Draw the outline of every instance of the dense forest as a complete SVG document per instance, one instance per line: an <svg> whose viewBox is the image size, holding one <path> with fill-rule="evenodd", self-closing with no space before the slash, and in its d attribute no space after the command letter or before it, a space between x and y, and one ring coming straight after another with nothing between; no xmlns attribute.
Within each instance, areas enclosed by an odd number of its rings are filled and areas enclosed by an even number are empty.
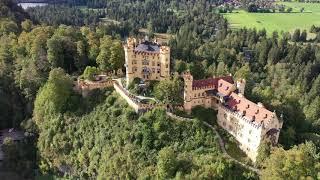
<svg viewBox="0 0 320 180"><path fill-rule="evenodd" d="M182 179L258 179L257 175L243 168L222 156L214 133L202 125L199 120L192 122L180 122L167 117L163 109L156 109L143 115L139 116L110 89L93 91L85 98L73 91L73 79L91 69L105 72L123 67L124 57L121 41L130 35L138 35L139 28L147 28L151 37L155 33L169 33L173 35L168 44L171 48L172 68L179 73L188 70L198 79L232 73L237 77L245 78L247 82L246 96L256 102L263 102L265 106L283 115L284 127L280 135L280 145L271 149L261 147L261 156L256 166L261 168L261 179L271 179L318 178L320 169L319 149L320 145L320 47L313 41L307 41L304 31L300 32L279 34L275 32L270 36L263 30L247 29L231 30L226 20L220 15L215 13L214 8L218 1L191 1L187 0L145 1L120 0L116 1L96 0L68 1L68 6L60 5L49 5L24 11L10 0L0 1L0 129L15 127L37 135L20 144L5 140L4 151L8 156L4 161L6 170L15 172L27 179L32 179L35 175L85 179L93 178L104 179L135 179L139 178L152 179L156 178L163 179L175 178ZM110 22L106 23L102 18L106 17ZM176 87L173 80L171 86Z"/></svg>

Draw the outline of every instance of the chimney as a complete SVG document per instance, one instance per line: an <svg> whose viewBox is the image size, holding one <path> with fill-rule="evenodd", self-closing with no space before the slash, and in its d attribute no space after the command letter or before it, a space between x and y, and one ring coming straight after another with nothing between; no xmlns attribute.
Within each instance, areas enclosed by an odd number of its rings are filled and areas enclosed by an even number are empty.
<svg viewBox="0 0 320 180"><path fill-rule="evenodd" d="M258 107L263 108L264 108L264 105L260 102L257 103Z"/></svg>

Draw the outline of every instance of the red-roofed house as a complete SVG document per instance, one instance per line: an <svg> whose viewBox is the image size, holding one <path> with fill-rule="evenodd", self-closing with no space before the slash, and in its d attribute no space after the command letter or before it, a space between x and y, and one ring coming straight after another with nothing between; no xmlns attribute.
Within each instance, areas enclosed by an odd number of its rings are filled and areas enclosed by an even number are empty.
<svg viewBox="0 0 320 180"><path fill-rule="evenodd" d="M184 108L189 114L194 106L203 106L207 108L212 108L218 111L217 119L219 125L235 137L239 143L239 147L246 153L251 160L255 161L258 153L258 147L263 139L269 140L273 144L277 144L281 128L282 128L282 120L278 119L275 113L268 110L260 103L257 104L249 100L244 97L245 80L235 81L233 80L232 76L228 76L198 80L193 80L192 75L188 72L183 74L185 86L184 87Z"/></svg>

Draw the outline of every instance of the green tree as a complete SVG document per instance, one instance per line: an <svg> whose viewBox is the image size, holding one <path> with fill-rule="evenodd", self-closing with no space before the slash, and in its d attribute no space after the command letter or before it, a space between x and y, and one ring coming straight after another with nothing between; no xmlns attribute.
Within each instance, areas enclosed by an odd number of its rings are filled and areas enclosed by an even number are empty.
<svg viewBox="0 0 320 180"><path fill-rule="evenodd" d="M112 70L117 70L124 67L125 59L124 50L120 41L115 41L112 43L112 47L110 49L111 53L109 62Z"/></svg>
<svg viewBox="0 0 320 180"><path fill-rule="evenodd" d="M306 142L306 143L296 146L291 149L286 151L282 148L276 148L271 154L269 158L265 160L263 164L264 168L262 169L261 178L266 180L270 179L295 179L298 177L303 179L310 178L316 179L319 177L320 167L320 159L319 153L317 148L314 144L310 142Z"/></svg>
<svg viewBox="0 0 320 180"><path fill-rule="evenodd" d="M320 96L317 96L316 98L311 101L310 105L307 105L304 109L305 114L307 119L311 121L319 121L320 119Z"/></svg>
<svg viewBox="0 0 320 180"><path fill-rule="evenodd" d="M28 20L23 21L21 24L22 29L26 32L30 32L32 28L33 24L31 20L27 19Z"/></svg>
<svg viewBox="0 0 320 180"><path fill-rule="evenodd" d="M90 80L94 80L95 74L96 76L99 72L99 70L95 67L87 66L83 74L83 78L86 79Z"/></svg>
<svg viewBox="0 0 320 180"><path fill-rule="evenodd" d="M270 156L271 150L271 144L265 140L261 142L258 148L258 155L256 159L256 164L258 165L262 165L263 162Z"/></svg>
<svg viewBox="0 0 320 180"><path fill-rule="evenodd" d="M180 74L180 73L184 72L187 68L187 63L183 62L185 61L179 60L177 60L175 61L174 70Z"/></svg>
<svg viewBox="0 0 320 180"><path fill-rule="evenodd" d="M180 77L175 77L171 80L160 81L154 88L154 91L155 97L163 102L163 103L168 104L178 104L182 102L181 94L182 88L182 81L178 78Z"/></svg>
<svg viewBox="0 0 320 180"><path fill-rule="evenodd" d="M235 77L238 79L243 79L248 80L250 76L251 72L250 69L249 64L247 64L243 66L235 73Z"/></svg>
<svg viewBox="0 0 320 180"><path fill-rule="evenodd" d="M166 147L162 149L161 149L158 154L157 171L157 173L160 179L166 179L174 177L176 172L177 164L176 155L174 151L171 147Z"/></svg>
<svg viewBox="0 0 320 180"><path fill-rule="evenodd" d="M111 54L112 40L110 36L106 36L100 39L100 52L98 56L97 57L96 61L99 66L99 70L100 69L103 71L108 71L112 69L112 65L110 63Z"/></svg>
<svg viewBox="0 0 320 180"><path fill-rule="evenodd" d="M51 70L47 83L42 87L37 95L34 105L34 114L33 112L34 119L37 125L40 126L45 120L47 116L48 119L48 115L53 115L57 113L61 113L66 111L67 110L68 102L70 96L72 92L72 83L71 78L67 75L65 73L61 68L59 68Z"/></svg>
<svg viewBox="0 0 320 180"><path fill-rule="evenodd" d="M301 40L299 41L306 42L307 38L307 32L308 31L304 30L303 31L301 34L299 39Z"/></svg>
<svg viewBox="0 0 320 180"><path fill-rule="evenodd" d="M292 40L294 42L298 42L300 39L300 29L296 29L293 34L292 37L291 41Z"/></svg>
<svg viewBox="0 0 320 180"><path fill-rule="evenodd" d="M227 70L224 62L219 62L219 63L216 69L216 75L219 76L223 76L227 74Z"/></svg>

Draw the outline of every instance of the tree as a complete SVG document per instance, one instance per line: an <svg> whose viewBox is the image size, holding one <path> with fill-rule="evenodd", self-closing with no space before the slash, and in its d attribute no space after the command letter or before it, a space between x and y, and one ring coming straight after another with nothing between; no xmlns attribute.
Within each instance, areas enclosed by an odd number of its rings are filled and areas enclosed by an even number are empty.
<svg viewBox="0 0 320 180"><path fill-rule="evenodd" d="M310 178L316 179L319 175L320 169L320 155L317 148L314 144L310 142L306 142L306 143L295 146L291 149L287 150L287 151L282 148L276 148L271 154L269 158L265 160L263 164L264 168L262 169L261 178L266 180L270 179L295 179L298 177L303 179Z"/></svg>
<svg viewBox="0 0 320 180"><path fill-rule="evenodd" d="M86 79L90 80L94 80L95 74L96 76L99 72L97 68L95 67L87 66L83 74L83 78Z"/></svg>
<svg viewBox="0 0 320 180"><path fill-rule="evenodd" d="M306 42L307 38L307 33L305 29L301 34L300 37L300 41L305 42Z"/></svg>
<svg viewBox="0 0 320 180"><path fill-rule="evenodd" d="M185 61L180 60L176 60L175 63L174 70L180 74L186 70L187 68L187 63L183 62Z"/></svg>
<svg viewBox="0 0 320 180"><path fill-rule="evenodd" d="M35 101L33 117L37 125L41 126L42 124L48 116L53 114L65 112L67 110L69 98L72 92L72 82L70 76L66 75L63 69L59 68L51 70L48 80L44 86L40 90L37 96Z"/></svg>
<svg viewBox="0 0 320 180"><path fill-rule="evenodd" d="M4 20L1 19L0 22L0 36L5 35L9 35L11 33L15 34L18 33L19 29L17 24L14 21Z"/></svg>
<svg viewBox="0 0 320 180"><path fill-rule="evenodd" d="M292 41L294 42L298 42L300 39L300 29L296 29L293 34L292 37Z"/></svg>
<svg viewBox="0 0 320 180"><path fill-rule="evenodd" d="M181 95L182 89L182 81L178 78L180 77L175 77L171 80L160 81L154 88L154 93L156 98L160 100L164 103L167 104L180 104L182 101Z"/></svg>
<svg viewBox="0 0 320 180"><path fill-rule="evenodd" d="M30 32L32 28L33 24L31 20L27 19L28 20L23 21L21 24L22 29L27 32Z"/></svg>
<svg viewBox="0 0 320 180"><path fill-rule="evenodd" d="M320 105L320 96L317 96L316 98L311 101L310 105L307 105L304 110L306 117L306 118L312 122L319 121L320 119L320 109L319 111Z"/></svg>
<svg viewBox="0 0 320 180"><path fill-rule="evenodd" d="M162 179L166 179L174 177L174 176L176 172L177 164L176 155L174 151L171 147L166 147L162 149L161 149L158 154L157 173L159 178Z"/></svg>
<svg viewBox="0 0 320 180"><path fill-rule="evenodd" d="M188 68L192 75L193 75L194 79L200 79L204 78L205 72L203 67L201 63L197 62L190 62L192 63L188 64Z"/></svg>
<svg viewBox="0 0 320 180"><path fill-rule="evenodd" d="M270 155L271 151L271 144L265 140L261 142L258 148L258 155L256 159L256 164L260 166Z"/></svg>
<svg viewBox="0 0 320 180"><path fill-rule="evenodd" d="M122 46L120 41L114 41L111 48L110 49L111 53L109 62L112 70L117 70L124 67L125 59L124 50Z"/></svg>
<svg viewBox="0 0 320 180"><path fill-rule="evenodd" d="M249 64L245 64L247 65L242 66L235 74L234 76L238 79L245 79L245 80L249 79L251 71L250 70Z"/></svg>
<svg viewBox="0 0 320 180"><path fill-rule="evenodd" d="M222 76L226 75L227 72L226 67L224 62L219 62L219 63L216 69L216 75L218 76Z"/></svg>
<svg viewBox="0 0 320 180"><path fill-rule="evenodd" d="M111 54L112 40L110 36L106 36L100 39L100 52L96 60L97 64L99 65L99 69L103 70L101 71L111 70L112 68L110 62Z"/></svg>

